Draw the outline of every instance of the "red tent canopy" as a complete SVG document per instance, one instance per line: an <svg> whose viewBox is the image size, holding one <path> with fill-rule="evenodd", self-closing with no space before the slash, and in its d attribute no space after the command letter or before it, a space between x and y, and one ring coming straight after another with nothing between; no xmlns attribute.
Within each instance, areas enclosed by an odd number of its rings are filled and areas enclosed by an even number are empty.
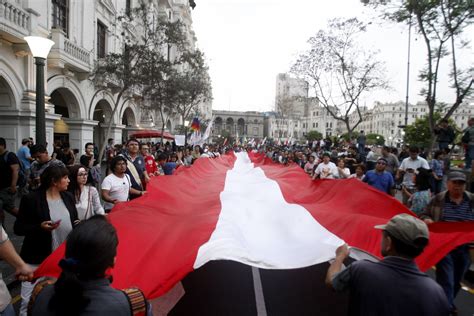
<svg viewBox="0 0 474 316"><path fill-rule="evenodd" d="M153 130L140 130L138 131L134 131L130 133L129 132L129 137L138 138L161 138L162 136L162 135L161 131ZM174 140L175 138L173 135L167 132L163 132L163 137L165 139Z"/></svg>

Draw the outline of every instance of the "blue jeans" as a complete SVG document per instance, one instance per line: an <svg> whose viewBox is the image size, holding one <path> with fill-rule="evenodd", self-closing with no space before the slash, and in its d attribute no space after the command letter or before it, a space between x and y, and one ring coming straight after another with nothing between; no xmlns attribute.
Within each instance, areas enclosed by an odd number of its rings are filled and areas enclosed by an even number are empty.
<svg viewBox="0 0 474 316"><path fill-rule="evenodd" d="M15 316L16 314L15 312L12 304L9 304L1 313L0 311L0 316Z"/></svg>
<svg viewBox="0 0 474 316"><path fill-rule="evenodd" d="M444 290L452 310L454 310L454 300L456 296L461 288L461 281L470 264L469 249L467 245L463 245L449 252L436 266L436 280Z"/></svg>

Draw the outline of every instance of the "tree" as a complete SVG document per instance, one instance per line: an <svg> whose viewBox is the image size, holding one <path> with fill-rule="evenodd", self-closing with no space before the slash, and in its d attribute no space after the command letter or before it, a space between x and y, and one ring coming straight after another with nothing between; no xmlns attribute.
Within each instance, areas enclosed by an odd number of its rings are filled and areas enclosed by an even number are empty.
<svg viewBox="0 0 474 316"><path fill-rule="evenodd" d="M328 112L332 117L344 123L350 138L355 128L364 120L359 105L359 99L362 94L377 89L388 88L383 72L383 63L377 60L376 53L362 48L357 43L357 37L366 30L366 25L355 18L344 20L335 18L328 23L328 30L321 30L314 36L309 39L310 48L298 57L291 70L296 75L306 80L314 90L318 101ZM359 118L351 125L350 116L355 110Z"/></svg>
<svg viewBox="0 0 474 316"><path fill-rule="evenodd" d="M159 114L161 123L161 143L163 143L163 135L168 119L176 113L171 103L179 92L178 89L170 79L172 72L179 68L180 60L171 57L170 54L162 54L161 49L166 49L166 51L171 52L171 47L176 47L183 48L186 44L186 37L184 32L182 23L178 21L173 23L168 22L165 20L160 20L161 27L159 28L160 34L155 34L154 39L154 46L160 49L149 50L146 57L148 61L147 74L144 81L144 86L143 93L149 104L152 109Z"/></svg>
<svg viewBox="0 0 474 316"><path fill-rule="evenodd" d="M313 142L313 141L322 139L323 137L322 133L319 133L321 132L314 130L312 130L308 132L305 137L309 142Z"/></svg>
<svg viewBox="0 0 474 316"><path fill-rule="evenodd" d="M98 91L109 90L115 97L115 101L113 107L112 117L115 116L117 110L126 102L132 98L142 98L143 94L143 87L148 81L148 69L150 65L150 56L155 56L161 54L160 43L165 43L170 40L169 35L174 33L170 30L177 28L172 23L157 19L147 4L141 2L138 6L132 9L123 16L117 17L123 31L121 35L122 45L121 51L107 54L105 57L98 60L91 75L91 80ZM111 117L108 123L104 139L99 150L99 161L101 161L103 156L113 121Z"/></svg>
<svg viewBox="0 0 474 316"><path fill-rule="evenodd" d="M407 126L405 131L404 142L405 144L417 146L421 148L432 148L429 146L432 146L431 133L429 122L429 116L427 115L419 118L412 124ZM439 121L443 115L439 112L435 112L433 118L435 121ZM454 121L450 119L448 124L451 126L457 131Z"/></svg>
<svg viewBox="0 0 474 316"><path fill-rule="evenodd" d="M179 53L180 66L179 69L174 68L169 77L170 83L169 88L178 92L176 93L169 93L170 97L170 103L181 117L182 122L190 118L190 116L197 108L199 104L206 102L212 99L212 94L211 83L203 53L197 49L193 51L187 50ZM187 144L187 136L185 133L185 141Z"/></svg>
<svg viewBox="0 0 474 316"><path fill-rule="evenodd" d="M383 17L396 22L415 26L416 30L422 37L426 48L426 67L420 71L419 80L426 84L420 93L424 97L429 109L427 120L430 133L425 135L429 140L429 150L433 147L435 140L434 128L437 124L436 116L437 96L437 88L440 81L439 71L442 63L448 57L450 65L449 82L443 84L450 87L454 90L455 96L452 102L439 118L449 119L465 98L473 93L473 76L474 68L471 64L464 68L460 67L457 58L459 51L468 47L469 40L463 37L463 33L474 21L474 2L470 1L439 0L433 1L407 0L394 6L380 6L384 9ZM373 5L378 6L381 1L370 1Z"/></svg>
<svg viewBox="0 0 474 316"><path fill-rule="evenodd" d="M367 145L372 145L383 146L385 143L385 139L382 135L374 133L370 133L366 135L367 143Z"/></svg>

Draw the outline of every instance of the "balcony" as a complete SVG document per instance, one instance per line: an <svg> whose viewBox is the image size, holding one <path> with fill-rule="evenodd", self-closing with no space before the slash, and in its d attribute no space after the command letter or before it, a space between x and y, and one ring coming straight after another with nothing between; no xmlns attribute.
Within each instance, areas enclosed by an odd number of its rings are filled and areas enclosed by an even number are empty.
<svg viewBox="0 0 474 316"><path fill-rule="evenodd" d="M30 12L19 7L11 1L5 0L0 0L0 37L4 38L10 42L15 44L24 43L23 37L30 35L31 21Z"/></svg>
<svg viewBox="0 0 474 316"><path fill-rule="evenodd" d="M79 46L68 39L61 29L52 29L51 32L52 39L55 43L48 57L48 65L54 67L62 68L81 74L88 74L92 69L91 52Z"/></svg>

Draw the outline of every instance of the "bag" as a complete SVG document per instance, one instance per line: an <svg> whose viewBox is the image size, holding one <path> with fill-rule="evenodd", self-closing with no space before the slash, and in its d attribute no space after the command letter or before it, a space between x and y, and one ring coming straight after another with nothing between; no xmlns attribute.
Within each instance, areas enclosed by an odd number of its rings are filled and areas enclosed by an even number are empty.
<svg viewBox="0 0 474 316"><path fill-rule="evenodd" d="M465 144L468 144L470 140L470 134L468 129L464 134L461 139L461 142Z"/></svg>
<svg viewBox="0 0 474 316"><path fill-rule="evenodd" d="M100 184L101 182L101 175L100 164L93 166L89 171L89 175L90 175L95 185L96 184Z"/></svg>
<svg viewBox="0 0 474 316"><path fill-rule="evenodd" d="M20 188L22 188L26 186L27 182L26 171L24 166L20 159L17 158L19 163L19 173L17 182L17 186ZM5 155L4 156L5 163L8 165L8 155L11 154L15 155L14 153L6 151Z"/></svg>
<svg viewBox="0 0 474 316"><path fill-rule="evenodd" d="M132 313L133 316L143 316L147 315L147 302L145 297L142 291L136 288L130 288L126 289L122 289L122 291L126 296L130 304L131 309Z"/></svg>

